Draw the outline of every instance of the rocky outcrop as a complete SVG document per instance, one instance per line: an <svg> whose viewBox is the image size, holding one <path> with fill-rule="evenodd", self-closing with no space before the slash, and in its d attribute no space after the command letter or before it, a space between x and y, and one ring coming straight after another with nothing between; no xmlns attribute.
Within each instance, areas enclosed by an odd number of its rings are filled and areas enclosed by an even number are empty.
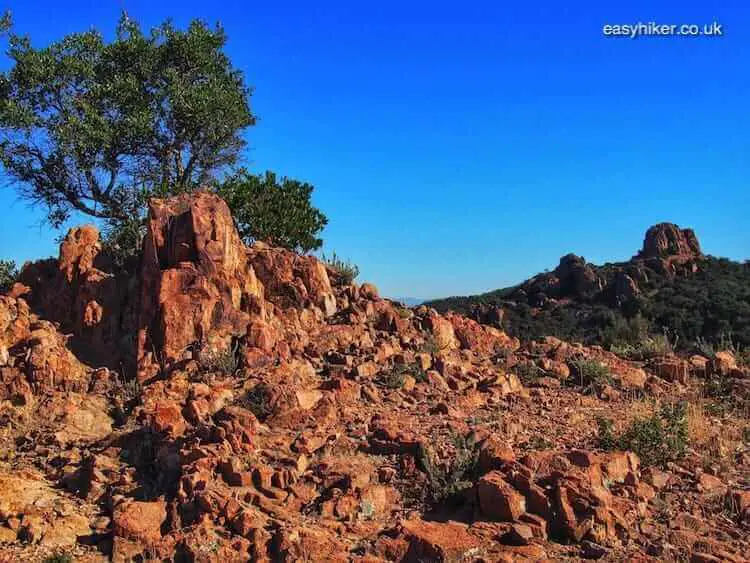
<svg viewBox="0 0 750 563"><path fill-rule="evenodd" d="M696 381L716 376L738 399L746 395L747 374L738 357L724 353L685 360L665 354L645 362L628 361L602 349L550 338L522 342L501 330L502 310L479 306L472 319L423 306L409 310L382 297L373 284L349 284L317 259L260 243L242 245L226 205L212 193L200 192L151 203L144 254L130 274L113 274L93 226L72 230L61 246L60 258L26 266L20 283L0 303L0 560L39 560L63 550L81 560L289 561L507 561L607 557L613 560L716 558L734 561L750 547L741 532L750 515L743 476L750 458L739 445L722 443L740 430L723 419L710 443L711 456L726 453L719 468L709 459L680 459L665 468L644 468L633 452L596 452L596 416L613 416L618 431L646 394L666 403L672 393L695 396ZM570 255L554 273L536 280L535 290L549 299L597 298L605 278L582 258ZM636 268L621 271L616 292L624 301L636 299L641 276Z"/></svg>
<svg viewBox="0 0 750 563"><path fill-rule="evenodd" d="M668 258L693 259L702 256L700 245L696 235L692 229L683 229L672 223L660 223L649 228L645 236L643 246L637 257L641 259L651 259L655 258L664 259Z"/></svg>

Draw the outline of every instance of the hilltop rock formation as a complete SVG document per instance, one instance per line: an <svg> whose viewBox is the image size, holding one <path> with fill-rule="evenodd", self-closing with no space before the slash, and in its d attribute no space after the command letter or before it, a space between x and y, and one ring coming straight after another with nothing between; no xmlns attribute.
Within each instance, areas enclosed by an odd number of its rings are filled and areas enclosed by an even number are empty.
<svg viewBox="0 0 750 563"><path fill-rule="evenodd" d="M712 468L696 455L664 470L650 467L633 452L595 451L595 418L603 413L625 420L633 409L635 396L693 396L693 382L719 372L738 397L746 393L747 370L725 353L703 362L670 356L643 362L627 361L610 352L550 338L524 343L500 330L502 310L478 307L475 316L496 326L422 306L410 310L381 297L373 284L345 284L333 269L314 258L258 243L242 245L226 204L212 193L200 192L151 202L144 251L134 273L114 269L91 226L72 230L61 245L60 258L28 265L9 294L0 298L0 488L0 560L37 560L65 552L83 561L179 560L184 561L507 561L607 557L615 561L660 558L740 561L750 547L741 527L750 522L750 506L744 481L750 454L735 447L730 468ZM588 299L606 289L605 279L583 259L570 255L544 283L555 300L571 293ZM719 456L738 426L728 418L713 437ZM637 294L636 278L626 274L617 283L621 294ZM596 364L604 377L588 377L581 366ZM737 509L730 516L711 508L726 502Z"/></svg>
<svg viewBox="0 0 750 563"><path fill-rule="evenodd" d="M683 229L672 223L660 223L649 228L645 236L642 250L638 253L637 258L644 259L658 258L662 259L669 258L692 259L702 256L700 245L696 235L692 229Z"/></svg>
<svg viewBox="0 0 750 563"><path fill-rule="evenodd" d="M740 347L750 346L750 264L704 255L694 231L669 223L661 223L648 229L641 250L628 261L595 265L574 254L564 255L554 270L541 273L515 286L473 296L448 298L425 303L442 312L451 310L468 315L480 322L502 328L512 335L527 338L543 337L550 334L591 344L610 345L615 340L646 338L645 327L650 331L650 336L660 338L665 330L684 347L697 341L719 342L730 333ZM491 318L482 311L500 311ZM637 324L633 332L628 333L627 324ZM500 316L503 324L495 322Z"/></svg>

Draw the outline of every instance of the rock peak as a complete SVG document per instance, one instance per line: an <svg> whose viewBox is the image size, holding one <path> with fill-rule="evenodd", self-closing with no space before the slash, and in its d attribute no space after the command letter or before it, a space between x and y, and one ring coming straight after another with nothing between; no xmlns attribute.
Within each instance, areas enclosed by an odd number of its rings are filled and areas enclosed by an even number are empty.
<svg viewBox="0 0 750 563"><path fill-rule="evenodd" d="M676 224L665 222L651 226L645 234L643 246L637 257L642 259L678 257L683 258L695 258L702 255L700 244L697 237L692 229L682 229Z"/></svg>

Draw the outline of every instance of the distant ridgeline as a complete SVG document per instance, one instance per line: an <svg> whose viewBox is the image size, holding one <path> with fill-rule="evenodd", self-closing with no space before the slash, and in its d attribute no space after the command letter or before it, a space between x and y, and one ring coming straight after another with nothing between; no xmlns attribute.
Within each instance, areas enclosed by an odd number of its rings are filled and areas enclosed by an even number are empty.
<svg viewBox="0 0 750 563"><path fill-rule="evenodd" d="M474 296L446 298L425 303L439 311L454 310L490 324L501 324L511 335L526 339L548 336L606 345L629 343L652 335L665 335L673 345L683 349L701 341L708 343L723 341L750 348L750 264L704 255L694 231L669 223L662 223L647 229L642 250L629 261L596 266L573 254L564 255L555 271L539 274L519 285Z"/></svg>

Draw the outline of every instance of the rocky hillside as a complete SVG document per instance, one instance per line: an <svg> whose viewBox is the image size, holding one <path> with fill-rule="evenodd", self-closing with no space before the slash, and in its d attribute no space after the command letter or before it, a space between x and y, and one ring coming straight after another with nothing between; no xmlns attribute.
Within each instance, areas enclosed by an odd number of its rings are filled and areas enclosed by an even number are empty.
<svg viewBox="0 0 750 563"><path fill-rule="evenodd" d="M0 561L342 561L473 562L599 559L611 561L746 561L750 548L750 433L747 424L750 371L727 352L689 358L663 354L646 362L627 361L605 350L550 338L529 343L455 313L441 314L426 306L408 310L380 297L373 284L349 285L317 259L260 244L242 245L226 205L214 195L201 192L151 204L144 251L135 274L115 273L92 226L72 230L61 245L59 258L25 266L19 283L0 299ZM580 284L581 290L603 292L605 287L585 273L569 274L558 287ZM692 266L669 255L664 267L679 270ZM585 272L571 259L567 270Z"/></svg>
<svg viewBox="0 0 750 563"><path fill-rule="evenodd" d="M553 271L540 274L516 286L470 297L453 297L426 303L439 311L453 310L490 324L501 326L511 334L525 339L554 335L561 338L600 344L635 344L634 340L665 332L672 342L686 350L698 341L717 342L724 339L742 347L750 347L750 262L740 263L704 255L694 231L663 222L647 230L642 249L629 261L598 266L589 263L582 257L571 254L562 257L558 266Z"/></svg>

